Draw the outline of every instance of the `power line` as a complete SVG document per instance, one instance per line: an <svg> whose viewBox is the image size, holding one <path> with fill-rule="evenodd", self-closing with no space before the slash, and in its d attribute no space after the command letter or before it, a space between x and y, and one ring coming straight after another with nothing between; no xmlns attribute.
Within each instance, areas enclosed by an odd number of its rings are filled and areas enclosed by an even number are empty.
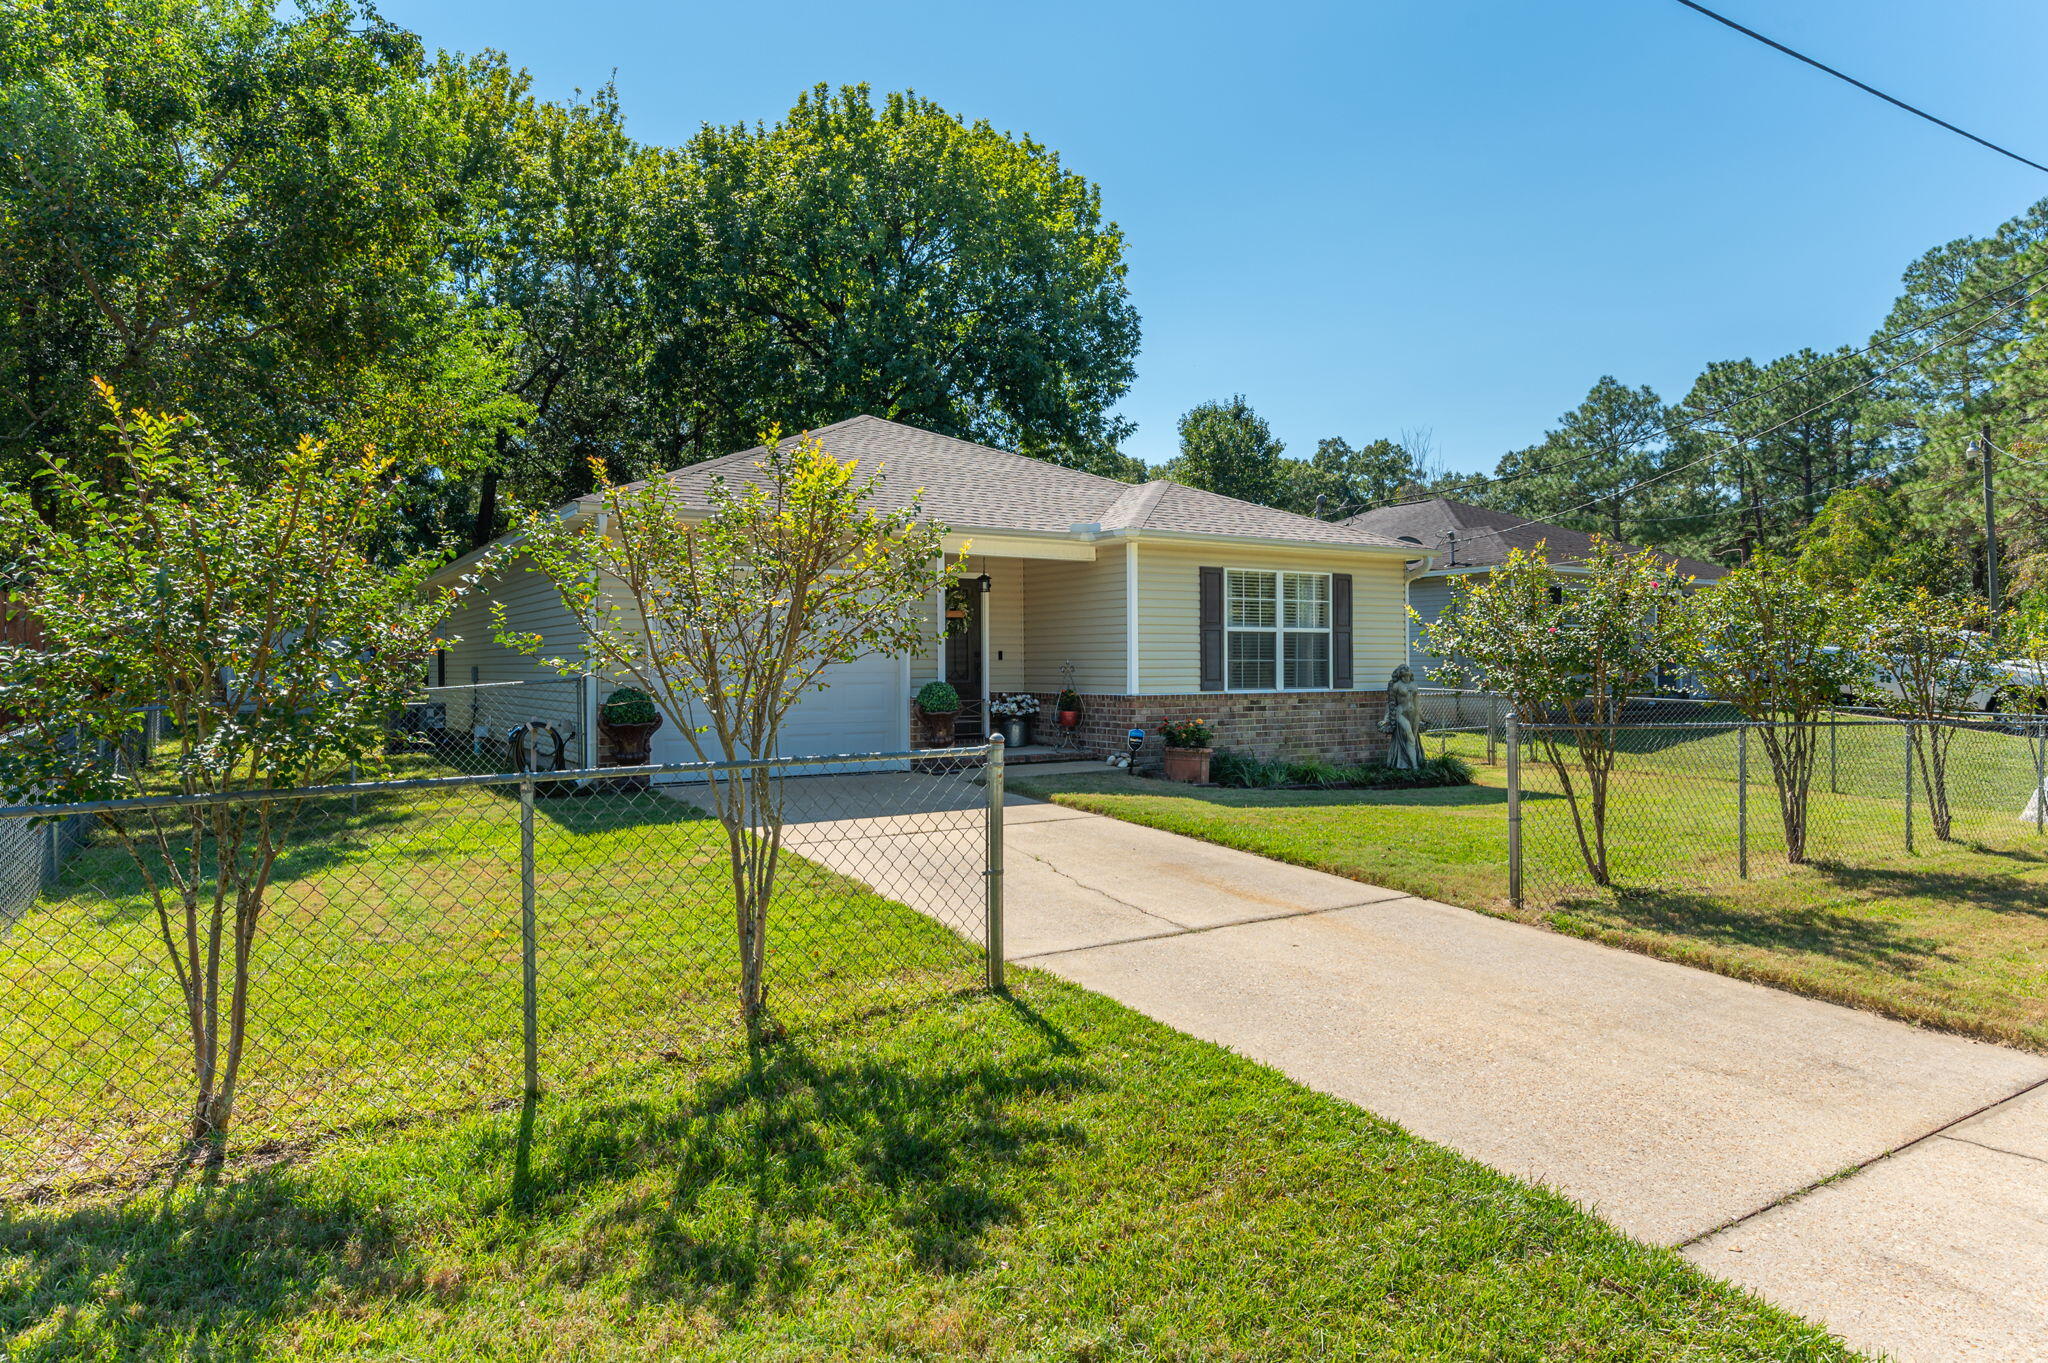
<svg viewBox="0 0 2048 1363"><path fill-rule="evenodd" d="M1966 328L1943 338L1888 367L1877 371L1869 378L1769 427L1731 437L1731 443L1738 445L1773 433L1827 408L1935 351L1964 337ZM1551 514L1554 518L1570 515L1598 504L1633 493L1676 474L1720 458L1723 451L1713 451L1701 457L1659 472L1626 487L1600 494L1572 507ZM1975 326L1979 332L1997 317L2031 300L2041 290L2030 290L2020 297L2001 306ZM1532 518L1519 524L1490 531L1475 532L1469 539L1503 535L1544 522Z"/></svg>
<svg viewBox="0 0 2048 1363"><path fill-rule="evenodd" d="M1740 33L1851 85L1896 107L2029 167L2048 173L2048 167L1968 131L1751 29L1692 0L1676 0L1681 4Z"/></svg>

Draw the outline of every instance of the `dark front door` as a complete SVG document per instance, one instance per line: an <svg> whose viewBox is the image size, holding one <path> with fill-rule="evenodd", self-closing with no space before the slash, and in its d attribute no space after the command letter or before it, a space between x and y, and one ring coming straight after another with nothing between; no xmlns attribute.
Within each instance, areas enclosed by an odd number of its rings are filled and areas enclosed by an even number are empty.
<svg viewBox="0 0 2048 1363"><path fill-rule="evenodd" d="M970 580L949 585L947 595L947 631L944 678L960 694L961 706L956 722L956 734L978 740L986 735L982 695L985 660L983 654L983 614L985 597Z"/></svg>

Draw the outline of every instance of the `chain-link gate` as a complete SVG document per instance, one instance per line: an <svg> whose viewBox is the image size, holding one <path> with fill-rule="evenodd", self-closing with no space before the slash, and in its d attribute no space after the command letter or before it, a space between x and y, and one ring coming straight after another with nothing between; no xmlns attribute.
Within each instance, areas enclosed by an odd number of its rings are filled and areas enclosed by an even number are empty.
<svg viewBox="0 0 2048 1363"><path fill-rule="evenodd" d="M765 824L728 828L714 813L713 782L757 778L781 810L780 849L767 918L766 1001L776 1027L796 1030L1001 981L1001 744L894 754L397 780L213 799L168 797L0 810L0 845L83 822L81 845L0 920L0 984L11 1004L0 1018L0 1194L32 1195L137 1179L191 1154L196 1085L210 1034L216 1077L233 1027L236 883L253 839L275 839L267 892L250 934L241 1043L227 1153L287 1149L331 1132L517 1098L523 1088L561 1088L634 1067L679 1062L740 1040L733 855L774 835Z"/></svg>

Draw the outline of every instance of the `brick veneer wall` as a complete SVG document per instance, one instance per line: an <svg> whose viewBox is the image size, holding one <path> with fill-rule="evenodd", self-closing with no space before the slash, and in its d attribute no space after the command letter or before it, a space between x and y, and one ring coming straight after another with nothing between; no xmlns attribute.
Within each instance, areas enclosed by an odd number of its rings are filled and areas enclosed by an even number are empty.
<svg viewBox="0 0 2048 1363"><path fill-rule="evenodd" d="M1136 726L1148 735L1139 760L1157 762L1163 750L1162 731L1165 721L1204 717L1210 724L1216 746L1267 758L1319 756L1342 763L1378 760L1385 756L1387 738L1377 728L1384 711L1384 691L1251 694L1216 693L1128 696L1083 694L1078 738L1083 749L1100 754L1126 751L1126 732ZM1037 732L1050 742L1056 734L1055 693L1042 692Z"/></svg>

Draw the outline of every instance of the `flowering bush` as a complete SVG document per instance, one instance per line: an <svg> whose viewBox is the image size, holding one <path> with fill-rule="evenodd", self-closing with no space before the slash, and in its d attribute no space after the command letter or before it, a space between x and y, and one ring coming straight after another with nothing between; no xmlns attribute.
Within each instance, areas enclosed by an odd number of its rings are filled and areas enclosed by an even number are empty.
<svg viewBox="0 0 2048 1363"><path fill-rule="evenodd" d="M1038 715L1040 708L1037 697L1030 693L1010 693L998 697L989 704L991 716L1005 720L1011 720L1028 718Z"/></svg>
<svg viewBox="0 0 2048 1363"><path fill-rule="evenodd" d="M1204 718L1166 722L1162 729L1165 747L1177 749L1202 749L1211 747L1213 735Z"/></svg>

